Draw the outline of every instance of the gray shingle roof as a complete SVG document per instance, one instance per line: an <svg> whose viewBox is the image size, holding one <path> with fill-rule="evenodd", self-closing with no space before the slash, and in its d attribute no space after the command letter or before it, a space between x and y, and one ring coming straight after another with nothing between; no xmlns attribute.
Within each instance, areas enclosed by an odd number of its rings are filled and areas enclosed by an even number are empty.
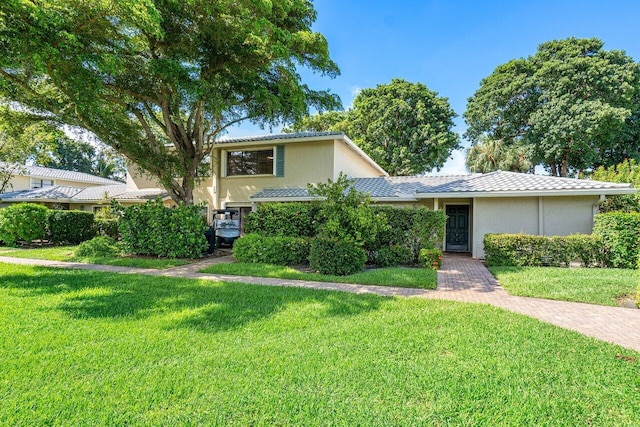
<svg viewBox="0 0 640 427"><path fill-rule="evenodd" d="M226 143L249 142L267 141L271 140L290 139L302 138L317 137L334 136L339 137L345 134L341 132L299 132L297 133L291 133L275 134L254 136L238 137L229 138L225 137L219 139L215 142L222 144Z"/></svg>
<svg viewBox="0 0 640 427"><path fill-rule="evenodd" d="M121 184L121 182L116 181L81 172L76 172L50 168L35 166L26 166L24 171L26 172L20 175L44 178L66 180L87 183L91 183L105 185Z"/></svg>
<svg viewBox="0 0 640 427"><path fill-rule="evenodd" d="M443 176L417 176L393 177L355 178L354 183L356 190L370 194L372 198L403 198L420 197L420 195L437 194L465 195L471 196L475 193L488 193L525 192L591 191L595 194L606 194L608 190L623 190L632 188L631 184L625 184L575 179L498 171L493 173ZM304 198L309 197L307 190L302 188L273 188L262 190L250 197L254 199L269 199Z"/></svg>
<svg viewBox="0 0 640 427"><path fill-rule="evenodd" d="M59 186L47 187L36 189L16 191L0 194L0 199L4 202L9 202L23 200L58 200L65 203L72 202L96 202L106 198L114 198L117 200L146 200L158 197L167 198L168 194L165 190L159 189L150 189L134 190L128 191L125 184L98 186L85 188L65 186Z"/></svg>
<svg viewBox="0 0 640 427"><path fill-rule="evenodd" d="M50 187L46 187L34 189L23 190L8 192L0 194L0 198L2 201L21 200L30 200L43 199L47 200L64 199L70 199L84 190L83 188L66 186L52 186Z"/></svg>

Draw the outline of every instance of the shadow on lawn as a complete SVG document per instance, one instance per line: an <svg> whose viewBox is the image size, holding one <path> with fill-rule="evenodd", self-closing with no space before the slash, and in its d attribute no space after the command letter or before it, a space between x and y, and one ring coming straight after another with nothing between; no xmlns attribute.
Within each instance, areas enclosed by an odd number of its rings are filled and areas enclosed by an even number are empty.
<svg viewBox="0 0 640 427"><path fill-rule="evenodd" d="M161 277L40 268L34 268L30 274L3 274L0 288L19 290L20 295L26 297L57 295L63 298L54 309L62 310L75 319L107 318L117 320L143 319L153 316L175 317L167 327L173 328L178 327L193 328L206 332L230 330L275 314L294 304L319 304L313 312L323 316L349 316L378 309L382 299L378 296L353 294L295 288L273 287Z"/></svg>

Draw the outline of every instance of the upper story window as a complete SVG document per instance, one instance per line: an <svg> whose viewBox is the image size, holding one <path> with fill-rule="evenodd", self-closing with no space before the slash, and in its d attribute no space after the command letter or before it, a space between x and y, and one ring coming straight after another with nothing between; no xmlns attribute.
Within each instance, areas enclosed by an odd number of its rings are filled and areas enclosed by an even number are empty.
<svg viewBox="0 0 640 427"><path fill-rule="evenodd" d="M46 187L50 187L54 185L54 181L53 180L39 179L31 178L31 189L34 189Z"/></svg>
<svg viewBox="0 0 640 427"><path fill-rule="evenodd" d="M226 176L259 175L274 175L274 151L272 147L271 149L262 150L240 151L228 151L226 159Z"/></svg>

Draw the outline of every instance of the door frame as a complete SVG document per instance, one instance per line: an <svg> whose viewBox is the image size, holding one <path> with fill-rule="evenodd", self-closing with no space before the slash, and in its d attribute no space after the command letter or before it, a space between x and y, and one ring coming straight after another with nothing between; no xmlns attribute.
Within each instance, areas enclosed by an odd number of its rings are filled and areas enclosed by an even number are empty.
<svg viewBox="0 0 640 427"><path fill-rule="evenodd" d="M473 214L472 201L462 201L456 202L452 201L450 202L445 202L441 205L446 216L447 208L449 206L468 206L467 219L468 231L468 246L467 251L453 251L451 252L464 253L472 253L473 237L472 222ZM445 223L445 230L442 247L444 251L447 251L447 223Z"/></svg>

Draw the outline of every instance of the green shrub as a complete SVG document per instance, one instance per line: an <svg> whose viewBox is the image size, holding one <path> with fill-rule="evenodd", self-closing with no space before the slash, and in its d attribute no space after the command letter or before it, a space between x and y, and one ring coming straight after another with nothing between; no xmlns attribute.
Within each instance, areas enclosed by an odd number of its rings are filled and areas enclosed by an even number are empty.
<svg viewBox="0 0 640 427"><path fill-rule="evenodd" d="M375 264L380 267L389 267L401 265L413 265L413 257L411 249L402 245L382 246L375 254Z"/></svg>
<svg viewBox="0 0 640 427"><path fill-rule="evenodd" d="M326 275L348 275L356 273L363 270L366 259L365 251L353 241L340 240L321 238L314 238L311 243L310 253L309 257L310 265L312 269Z"/></svg>
<svg viewBox="0 0 640 427"><path fill-rule="evenodd" d="M41 205L29 203L13 204L6 208L0 209L0 240L9 246L13 246L19 241L23 241L27 243L37 239L44 239L46 236L46 228L48 212L47 208Z"/></svg>
<svg viewBox="0 0 640 427"><path fill-rule="evenodd" d="M635 268L638 255L640 251L640 213L633 213L611 212L596 215L594 225L594 235L599 236L603 242L608 261L611 266L621 268Z"/></svg>
<svg viewBox="0 0 640 427"><path fill-rule="evenodd" d="M103 218L95 217L95 224L98 235L107 236L111 237L116 240L120 238L119 225L119 220L116 218Z"/></svg>
<svg viewBox="0 0 640 427"><path fill-rule="evenodd" d="M244 225L244 229L247 234L256 233L265 236L313 237L316 235L316 227L320 205L317 203L268 203L259 205L256 212L247 214Z"/></svg>
<svg viewBox="0 0 640 427"><path fill-rule="evenodd" d="M437 270L441 268L443 259L443 254L441 250L437 249L424 249L424 248L420 250L419 257L419 262L422 267Z"/></svg>
<svg viewBox="0 0 640 427"><path fill-rule="evenodd" d="M115 257L119 255L120 251L115 240L108 236L99 236L90 240L82 242L76 249L74 253L76 258L103 258Z"/></svg>
<svg viewBox="0 0 640 427"><path fill-rule="evenodd" d="M554 236L544 236L520 234L487 234L484 238L484 250L487 264L493 266L561 266L568 267L572 261L578 260L585 266L591 266L597 263L602 263L603 258L602 251L602 245L597 237L588 235Z"/></svg>
<svg viewBox="0 0 640 427"><path fill-rule="evenodd" d="M289 237L263 236L253 233L246 235L235 241L233 253L234 257L240 262L255 263L262 263L278 265L292 265L303 264L307 262L309 255L309 243L308 239L299 237Z"/></svg>
<svg viewBox="0 0 640 427"><path fill-rule="evenodd" d="M640 309L640 283L639 283L636 296L636 304ZM637 267L639 271L640 269L640 256L639 254L638 258Z"/></svg>
<svg viewBox="0 0 640 427"><path fill-rule="evenodd" d="M122 216L119 226L123 248L127 253L175 258L193 258L200 257L208 249L208 243L205 237L206 225L202 217L201 206L181 206L174 208L166 208L159 199L139 205L130 206L122 209Z"/></svg>
<svg viewBox="0 0 640 427"><path fill-rule="evenodd" d="M84 211L74 210L69 211L65 210L50 210L48 213L48 233L52 242L57 243L63 243L78 244L96 236L96 231L93 213Z"/></svg>
<svg viewBox="0 0 640 427"><path fill-rule="evenodd" d="M440 246L444 237L446 218L444 211L431 211L425 207L409 208L397 208L382 205L373 207L374 211L385 215L388 227L378 233L372 245L367 245L366 249L370 250L380 247L394 245L403 245L410 248L414 263L418 262L419 251L423 248L435 248Z"/></svg>
<svg viewBox="0 0 640 427"><path fill-rule="evenodd" d="M319 183L314 186L309 185L309 194L325 198L320 207L318 218L318 237L334 240L347 240L355 242L359 245L369 245L375 241L379 233L388 228L383 214L373 211L370 206L370 198L368 194L357 192L353 184L353 180L348 178L342 171L335 182L329 179L327 183Z"/></svg>

